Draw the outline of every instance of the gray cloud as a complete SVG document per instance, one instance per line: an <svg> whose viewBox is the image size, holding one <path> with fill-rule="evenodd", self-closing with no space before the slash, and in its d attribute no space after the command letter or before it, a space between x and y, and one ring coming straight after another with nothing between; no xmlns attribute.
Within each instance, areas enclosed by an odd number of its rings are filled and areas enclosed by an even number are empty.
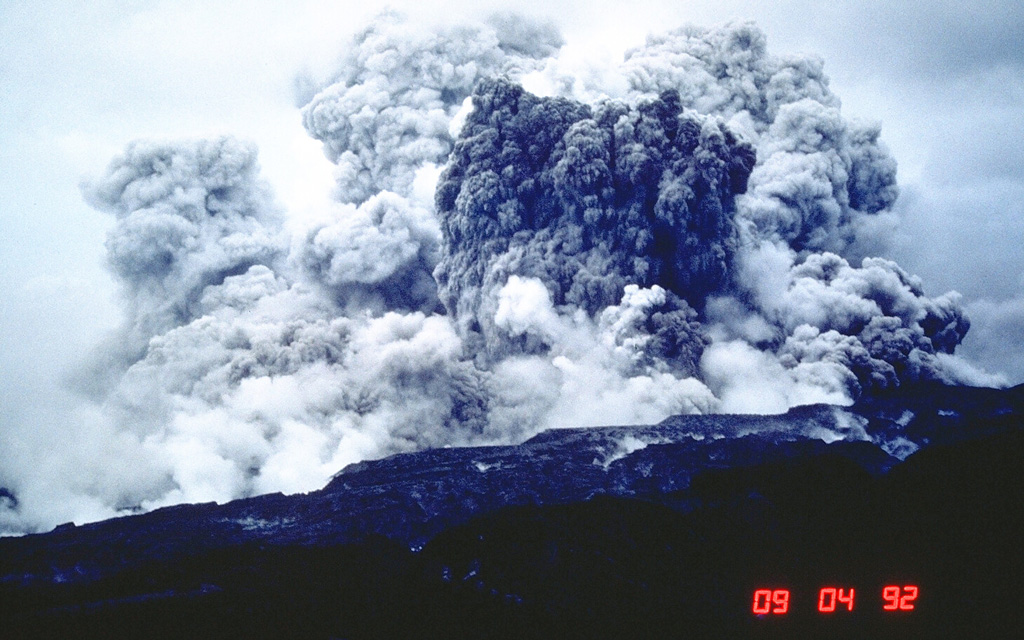
<svg viewBox="0 0 1024 640"><path fill-rule="evenodd" d="M892 252L901 263L912 265L932 290L955 286L971 299L1003 300L1020 296L1020 283L1024 273L1024 254L1020 250L1019 238L1024 231L1024 210L1020 203L1024 201L1024 183L983 180L937 186L927 194L918 187L909 190L900 206L901 226Z"/></svg>
<svg viewBox="0 0 1024 640"><path fill-rule="evenodd" d="M309 278L325 287L342 306L357 309L434 311L438 307L437 288L431 273L439 259L441 236L438 221L431 211L391 192L383 192L373 196L359 207L348 206L328 219L311 225L295 248L295 260Z"/></svg>
<svg viewBox="0 0 1024 640"><path fill-rule="evenodd" d="M255 148L229 138L178 144L140 142L130 145L123 155L114 160L103 177L84 187L86 199L94 206L115 215L117 223L106 244L109 265L122 284L129 306L129 339L136 348L152 337L197 317L196 304L205 289L258 264L270 265L282 255L281 215L271 198L269 187L259 180Z"/></svg>
<svg viewBox="0 0 1024 640"><path fill-rule="evenodd" d="M313 137L324 142L325 155L337 165L338 195L342 201L360 203L384 188L404 195L412 186L416 169L427 163L444 163L452 145L449 122L479 79L528 65L531 59L552 54L562 42L552 27L502 16L485 25L448 26L435 31L416 29L398 15L386 14L357 34L335 77L303 108L303 124Z"/></svg>
<svg viewBox="0 0 1024 640"><path fill-rule="evenodd" d="M968 9L959 3L944 1L915 3L912 8L883 2L861 3L843 3L841 11L854 27L876 28L893 37L888 40L893 44L886 53L887 63L903 67L908 75L924 74L934 80L946 81L951 77L963 76L994 64L1018 67L1024 66L1024 55L1019 46L1019 35L1024 27L1024 9L1017 3L992 0L975 3Z"/></svg>
<svg viewBox="0 0 1024 640"><path fill-rule="evenodd" d="M1014 380L1024 380L1024 292L1015 297L1000 301L978 300L968 305L968 311L973 319L972 331L964 342L964 353L974 361L993 370L1006 372L1007 376ZM1024 282L1020 282L1020 288L1024 290Z"/></svg>

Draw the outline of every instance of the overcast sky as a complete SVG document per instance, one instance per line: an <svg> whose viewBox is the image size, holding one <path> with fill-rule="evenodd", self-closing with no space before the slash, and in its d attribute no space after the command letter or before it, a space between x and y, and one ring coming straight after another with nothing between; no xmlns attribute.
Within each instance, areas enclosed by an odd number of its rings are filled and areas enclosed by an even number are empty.
<svg viewBox="0 0 1024 640"><path fill-rule="evenodd" d="M284 208L298 217L329 197L331 166L302 128L294 97L296 76L317 76L329 70L349 34L383 6L375 2L280 1L95 1L91 3L7 0L0 5L0 359L0 430L32 429L35 422L65 420L61 387L69 371L118 323L115 287L103 265L104 237L114 220L84 204L78 187L83 178L98 174L131 139L232 134L257 142L262 167ZM847 116L882 121L883 136L899 163L901 225L890 257L921 277L930 296L955 288L964 295L974 326L962 349L975 363L1016 383L1024 381L1024 50L1024 5L1018 2L775 1L767 4L730 0L557 3L449 2L398 8L423 12L424 19L509 8L553 20L579 56L616 56L651 32L682 25L753 19L766 32L771 52L820 54Z"/></svg>

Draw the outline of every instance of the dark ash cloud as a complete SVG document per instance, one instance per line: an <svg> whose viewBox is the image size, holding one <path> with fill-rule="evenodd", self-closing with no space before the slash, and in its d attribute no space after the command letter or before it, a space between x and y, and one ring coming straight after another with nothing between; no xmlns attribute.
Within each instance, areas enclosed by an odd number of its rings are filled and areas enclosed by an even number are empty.
<svg viewBox="0 0 1024 640"><path fill-rule="evenodd" d="M493 313L502 287L511 275L540 279L551 294L555 307L583 309L590 317L619 302L626 286L661 287L668 292L667 308L657 313L660 322L686 328L677 338L684 339L695 316L690 307L702 308L706 295L726 284L737 239L734 196L744 190L754 159L754 150L713 119L682 113L678 92L668 91L658 98L632 106L610 102L595 109L563 98L538 98L503 80L484 82L473 96L474 107L438 185L437 206L444 234L444 250L435 274L441 299L465 337L480 335L484 351L494 359L542 345L511 345L511 337L495 326ZM700 351L695 348L682 372L695 373ZM662 331L660 342L678 355L683 346L664 339L669 334Z"/></svg>

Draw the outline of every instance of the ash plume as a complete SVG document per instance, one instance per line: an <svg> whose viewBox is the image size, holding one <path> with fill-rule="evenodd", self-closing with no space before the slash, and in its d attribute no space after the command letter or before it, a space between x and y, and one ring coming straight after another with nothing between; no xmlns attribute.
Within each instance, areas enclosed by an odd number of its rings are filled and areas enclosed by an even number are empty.
<svg viewBox="0 0 1024 640"><path fill-rule="evenodd" d="M106 242L108 264L120 282L127 304L128 322L133 343L138 344L199 316L199 302L206 288L222 283L226 277L243 273L254 265L272 265L284 255L285 247L281 233L283 217L273 201L270 188L259 179L255 147L230 138L183 143L135 142L110 164L104 176L83 188L88 203L115 216L116 223Z"/></svg>
<svg viewBox="0 0 1024 640"><path fill-rule="evenodd" d="M506 80L483 82L473 97L474 106L438 185L437 206L445 239L442 258L435 272L441 299L464 336L481 335L482 351L491 358L547 347L514 342L494 324L494 313L501 288L511 275L541 279L559 309L579 309L592 316L619 301L626 286L663 287L666 300L656 313L658 325L682 329L666 341L668 331L659 331L660 341L670 352L693 351L690 358L676 358L681 373L696 374L700 337L695 340L689 327L708 294L726 285L736 242L734 196L745 188L755 153L713 119L682 113L678 92L670 91L634 107L613 102L595 109L563 98L538 98Z"/></svg>
<svg viewBox="0 0 1024 640"><path fill-rule="evenodd" d="M679 90L683 107L722 117L756 146L758 161L750 178L748 193L740 204L739 218L760 238L779 239L797 252L830 251L846 256L855 251L864 218L890 209L897 196L895 161L879 139L880 128L877 123L847 122L840 114L840 99L830 92L821 59L802 56L776 56L768 53L765 35L750 22L714 28L687 27L662 35L649 37L645 46L627 53L622 72L632 92L646 93Z"/></svg>
<svg viewBox="0 0 1024 640"><path fill-rule="evenodd" d="M345 202L360 203L384 189L406 195L412 186L416 171L429 163L444 164L453 143L450 124L465 99L481 79L537 66L537 60L551 55L563 44L553 27L508 16L495 17L487 24L457 26L430 31L406 23L400 15L386 14L357 34L337 74L303 109L303 122L310 135L323 142L325 155L337 165L338 198Z"/></svg>
<svg viewBox="0 0 1024 640"><path fill-rule="evenodd" d="M672 414L723 411L773 412L810 401L848 403L866 391L923 379L978 383L990 380L952 355L969 327L957 293L927 297L920 281L884 257L885 233L895 222L896 164L881 141L879 124L847 122L817 58L771 56L763 33L750 24L682 29L651 38L613 68L579 74L558 54L563 40L551 26L505 15L484 23L429 29L387 13L355 36L335 75L309 93L302 120L336 168L335 202L289 236L284 212L260 176L254 147L230 138L169 143L136 142L84 189L89 203L115 216L107 244L109 265L123 291L126 324L97 357L104 381L82 404L61 456L42 444L24 454L22 467L0 464L11 498L0 501L0 528L18 533L185 501L226 500L262 492L315 490L347 463L425 447L519 441L547 427L656 422ZM86 461L97 438L112 443L97 460Z"/></svg>

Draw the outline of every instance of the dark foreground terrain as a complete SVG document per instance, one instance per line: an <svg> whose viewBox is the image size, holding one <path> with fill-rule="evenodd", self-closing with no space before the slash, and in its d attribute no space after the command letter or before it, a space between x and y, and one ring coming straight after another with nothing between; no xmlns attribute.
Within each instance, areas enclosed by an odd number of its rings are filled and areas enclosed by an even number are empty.
<svg viewBox="0 0 1024 640"><path fill-rule="evenodd" d="M652 426L556 430L517 446L436 450L352 465L318 493L262 496L221 505L188 505L0 542L0 638L1020 638L1024 616L1024 388L997 390L921 386L863 400L853 407L810 406L779 416L676 417ZM821 588L855 589L854 606L821 599ZM887 585L906 600L882 598ZM901 603L912 610L885 611ZM772 593L755 602L756 590Z"/></svg>

